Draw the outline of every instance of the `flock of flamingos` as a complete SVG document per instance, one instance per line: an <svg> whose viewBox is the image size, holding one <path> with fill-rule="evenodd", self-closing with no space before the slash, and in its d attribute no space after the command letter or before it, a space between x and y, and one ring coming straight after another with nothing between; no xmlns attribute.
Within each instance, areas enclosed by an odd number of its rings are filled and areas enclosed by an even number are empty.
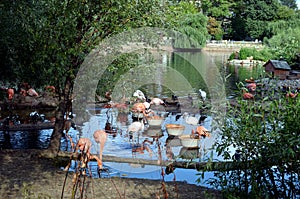
<svg viewBox="0 0 300 199"><path fill-rule="evenodd" d="M151 106L166 106L166 102L159 98L155 97L151 99L148 99L141 90L136 90L132 95L135 99L135 100L130 110L133 114L141 115L141 119L134 121L128 126L127 131L128 135L133 135L134 133L143 132L145 128L145 125L147 122L146 118L150 116L155 118L155 112L151 110ZM72 124L69 120L66 120L64 129L66 130L66 137L71 141L72 151L78 151L78 150L87 154L88 159L96 159L100 170L102 167L102 155L105 143L106 143L108 135L105 129L100 129L95 131L93 135L94 139L96 143L100 144L100 152L99 157L91 154L90 149L91 151L92 141L88 138L83 137L79 139L76 145L72 142L72 138L68 134L68 129L70 129ZM245 80L247 84L242 90L242 98L246 100L254 99L255 93L258 85L253 78ZM19 90L19 94L24 96L29 95L27 96L38 97L39 95L33 88L28 85L23 85ZM191 137L209 137L210 135L207 130L203 126L199 126L191 132ZM186 113L182 115L184 117L187 124L198 125L200 120L195 117L191 116ZM14 99L15 89L11 88L6 88L7 96L8 100ZM199 89L199 94L204 102L207 96L205 91ZM290 91L286 93L286 97L294 98L297 97L298 93L294 93ZM56 88L52 86L48 86L44 89L54 93ZM105 97L109 100L111 100L110 92L106 92ZM172 96L173 98L177 96Z"/></svg>
<svg viewBox="0 0 300 199"><path fill-rule="evenodd" d="M131 123L127 128L126 132L127 132L131 140L135 140L134 135L143 132L147 123L147 118L152 117L150 118L160 117L150 108L153 106L167 106L165 101L159 98L155 97L150 100L147 98L141 90L136 90L133 94L134 102L130 109L131 113L136 114L138 118ZM99 129L93 132L93 137L95 142L100 144L100 148L99 155L93 155L91 152L92 142L89 138L85 137L81 137L77 142L76 146L72 143L72 139L69 135L68 137L71 141L72 151L78 152L76 151L84 152L87 157L87 161L92 159L96 160L98 164L98 168L101 170L103 168L102 159L103 150L108 137L108 134L105 129ZM199 139L201 137L205 138L206 137L210 137L210 134L207 129L203 126L199 125L199 119L193 116L189 116L188 112L181 115L185 119L185 123L197 126L197 128L191 132L190 137L195 139ZM206 91L199 90L199 93L204 101L206 98ZM65 127L65 129L69 129L71 125L69 121ZM108 92L106 94L106 98L111 99ZM67 136L67 130L66 133Z"/></svg>

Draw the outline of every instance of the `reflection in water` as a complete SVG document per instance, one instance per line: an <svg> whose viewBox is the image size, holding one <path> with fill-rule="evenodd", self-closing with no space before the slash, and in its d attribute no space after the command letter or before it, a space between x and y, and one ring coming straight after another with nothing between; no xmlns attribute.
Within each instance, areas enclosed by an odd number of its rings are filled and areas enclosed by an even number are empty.
<svg viewBox="0 0 300 199"><path fill-rule="evenodd" d="M8 149L12 148L12 146L10 140L11 140L10 133L6 131L4 133L3 131L0 135L0 148Z"/></svg>
<svg viewBox="0 0 300 199"><path fill-rule="evenodd" d="M53 130L51 129L46 129L48 130L32 131L17 131L13 132L13 131L9 132L5 131L0 132L0 148L9 149L45 149L48 147L51 135Z"/></svg>

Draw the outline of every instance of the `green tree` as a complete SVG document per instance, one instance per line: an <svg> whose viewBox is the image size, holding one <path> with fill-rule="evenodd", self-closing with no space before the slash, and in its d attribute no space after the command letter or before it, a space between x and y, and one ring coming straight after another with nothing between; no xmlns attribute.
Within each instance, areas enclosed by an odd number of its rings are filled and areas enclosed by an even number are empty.
<svg viewBox="0 0 300 199"><path fill-rule="evenodd" d="M59 89L60 99L59 105L56 114L56 122L49 148L50 154L55 155L58 151L60 147L60 139L62 135L64 116L70 109L72 98L72 90L75 78L79 68L85 57L95 45L108 36L114 34L133 28L146 26L161 27L163 23L162 13L163 11L159 1L148 0L144 1L136 1L128 3L128 1L87 1L65 0L59 1L55 0L27 1L11 1L5 0L1 5L1 19L5 19L1 26L1 45L1 55L6 59L1 59L5 65L1 65L1 71L11 74L15 74L16 80L23 81L25 74L29 82L33 82L37 85L48 84L53 84ZM5 67L12 68L8 72ZM15 73L20 70L22 73Z"/></svg>
<svg viewBox="0 0 300 199"><path fill-rule="evenodd" d="M230 0L204 0L202 1L201 2L201 7L203 14L214 19L213 21L209 20L208 22L208 26L211 27L219 27L214 29L217 33L218 34L213 34L211 35L214 37L217 35L217 37L223 36L222 33L228 36L231 32L231 19L233 16L233 10L236 4L236 1ZM209 29L209 33L210 31L212 29Z"/></svg>
<svg viewBox="0 0 300 199"><path fill-rule="evenodd" d="M286 8L287 7L282 7L285 9L281 10L278 14L277 20L272 22L268 23L268 26L266 28L266 32L267 38L270 38L275 35L281 32L290 28L296 28L300 26L300 14L299 12L295 12L289 9L288 11L284 11ZM291 11L294 13L287 12L290 11ZM284 14L281 14L282 13Z"/></svg>
<svg viewBox="0 0 300 199"><path fill-rule="evenodd" d="M239 1L234 12L235 13L233 19L232 18L233 37L240 40L249 39L254 40L252 39L257 39L262 40L265 36L265 28L268 23L272 21L276 18L279 5L276 0L262 1L250 0L248 1Z"/></svg>
<svg viewBox="0 0 300 199"><path fill-rule="evenodd" d="M290 28L286 29L275 35L271 38L269 39L265 39L264 42L272 51L275 56L279 59L280 58L284 58L288 63L293 64L294 64L297 59L296 55L300 53L300 36L299 34L300 28L299 26L295 28Z"/></svg>
<svg viewBox="0 0 300 199"><path fill-rule="evenodd" d="M201 2L201 8L204 14L207 16L215 17L216 19L221 20L232 16L232 10L235 4L235 1L229 0L204 0L202 1Z"/></svg>
<svg viewBox="0 0 300 199"><path fill-rule="evenodd" d="M26 32L22 26L26 23L26 19L23 17L23 13L18 12L28 5L27 3L21 1L17 3L16 1L2 1L0 4L0 13L1 11L0 20L0 53L1 61L0 68L1 80L16 84L12 86L16 86L17 78L21 78L27 82L27 73L24 74L23 68L20 66L29 66L31 54L28 48L30 47L31 39L30 33Z"/></svg>
<svg viewBox="0 0 300 199"><path fill-rule="evenodd" d="M215 18L211 17L210 16L208 20L208 24L207 26L208 32L212 37L213 39L217 40L221 40L223 35L223 31L221 27L221 25L218 21L217 22Z"/></svg>
<svg viewBox="0 0 300 199"><path fill-rule="evenodd" d="M209 36L206 27L207 22L207 18L203 14L199 12L195 4L194 3L186 2L181 1L181 2L170 5L168 10L166 13L166 20L167 24L164 26L167 28L171 28L178 32L174 39L174 47L186 48L203 47L207 40Z"/></svg>

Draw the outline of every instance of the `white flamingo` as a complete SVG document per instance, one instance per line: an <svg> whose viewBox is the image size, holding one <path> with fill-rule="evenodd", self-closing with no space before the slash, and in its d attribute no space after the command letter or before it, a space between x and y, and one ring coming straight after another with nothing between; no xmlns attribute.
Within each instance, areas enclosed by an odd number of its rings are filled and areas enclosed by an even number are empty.
<svg viewBox="0 0 300 199"><path fill-rule="evenodd" d="M199 88L199 92L203 100L204 101L205 101L207 96L206 92L200 89Z"/></svg>
<svg viewBox="0 0 300 199"><path fill-rule="evenodd" d="M198 125L199 119L195 118L197 117L189 116L189 115L186 111L183 115L183 119L184 118L186 123L192 125Z"/></svg>
<svg viewBox="0 0 300 199"><path fill-rule="evenodd" d="M159 98L153 98L150 103L150 105L165 105L165 102Z"/></svg>
<svg viewBox="0 0 300 199"><path fill-rule="evenodd" d="M141 100L144 101L146 100L146 98L144 94L141 90L137 90L133 93L133 97L137 97L136 98Z"/></svg>
<svg viewBox="0 0 300 199"><path fill-rule="evenodd" d="M133 135L133 133L138 133L144 131L144 124L142 120L141 121L137 121L130 124L127 129L127 133L130 133L128 134ZM133 136L130 136L130 140L134 140Z"/></svg>

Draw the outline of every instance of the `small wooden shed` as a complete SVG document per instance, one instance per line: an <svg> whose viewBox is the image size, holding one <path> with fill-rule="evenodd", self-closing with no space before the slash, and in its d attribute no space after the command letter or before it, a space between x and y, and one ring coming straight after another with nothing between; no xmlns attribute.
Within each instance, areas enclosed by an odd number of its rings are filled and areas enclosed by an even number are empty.
<svg viewBox="0 0 300 199"><path fill-rule="evenodd" d="M279 77L279 79L287 79L290 73L291 69L291 68L287 62L286 61L276 60L268 60L263 66L265 67L265 71L272 74L272 77Z"/></svg>

